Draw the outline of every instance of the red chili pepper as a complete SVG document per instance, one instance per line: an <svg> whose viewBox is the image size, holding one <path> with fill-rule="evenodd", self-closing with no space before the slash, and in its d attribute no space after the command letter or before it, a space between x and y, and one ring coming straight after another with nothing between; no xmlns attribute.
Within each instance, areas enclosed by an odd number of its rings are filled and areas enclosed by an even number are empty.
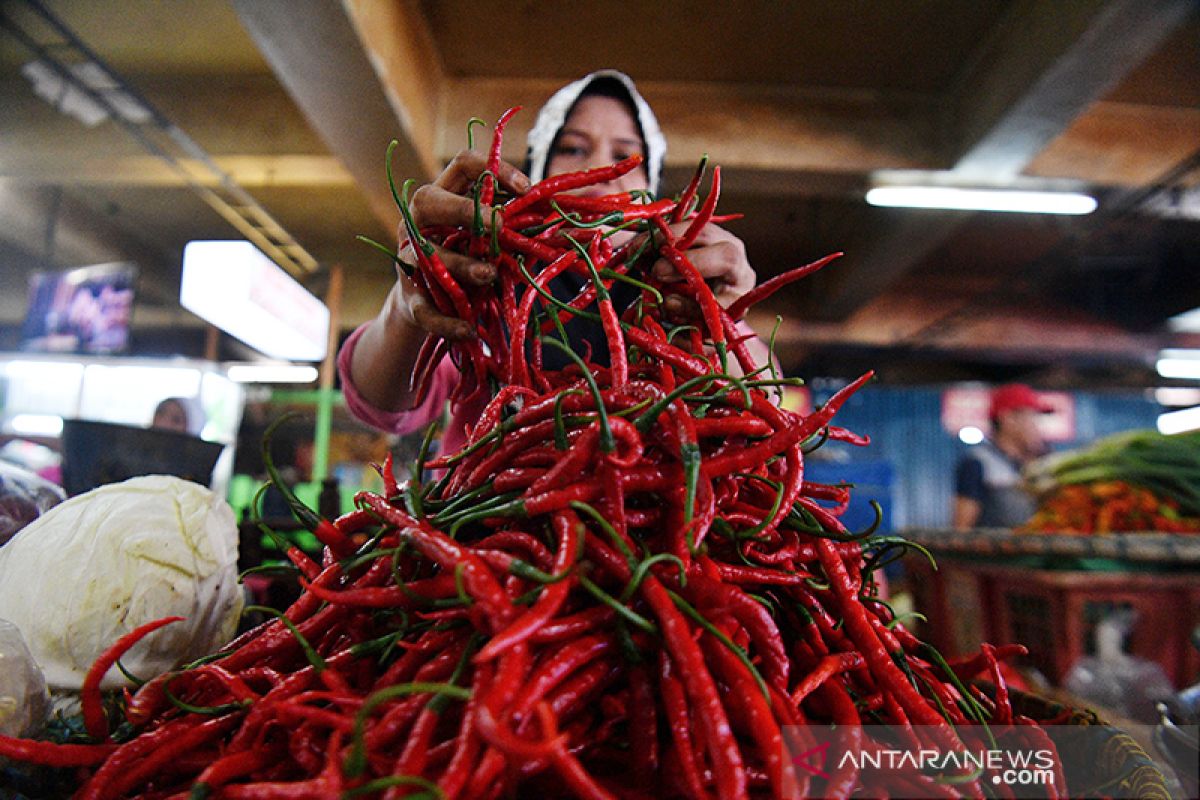
<svg viewBox="0 0 1200 800"><path fill-rule="evenodd" d="M179 616L170 616L143 624L121 637L98 657L87 673L80 689L81 706L85 729L90 737L99 742L107 742L109 738L108 726L103 707L100 684L110 668L126 653L147 635L169 624L185 620Z"/></svg>
<svg viewBox="0 0 1200 800"><path fill-rule="evenodd" d="M739 748L733 736L715 684L688 626L681 613L677 610L666 591L654 576L649 576L642 584L641 593L653 610L660 623L668 652L679 665L683 677L686 694L700 718L700 725L712 763L718 796L722 798L747 797L746 776Z"/></svg>
<svg viewBox="0 0 1200 800"><path fill-rule="evenodd" d="M551 643L569 640L584 634L609 627L616 620L616 612L606 606L596 606L571 615L558 617L545 625L529 639L534 643Z"/></svg>
<svg viewBox="0 0 1200 800"><path fill-rule="evenodd" d="M673 266L683 279L694 300L699 303L704 324L707 329L708 338L719 348L725 346L726 338L720 315L720 308L714 295L704 282L704 278L684 253L671 244L666 244L660 250L660 254Z"/></svg>
<svg viewBox="0 0 1200 800"><path fill-rule="evenodd" d="M722 644L710 637L704 637L702 641L707 660L715 666L724 683L732 688L736 701L731 702L729 706L739 708L749 724L749 730L757 745L758 755L766 771L774 797L785 798L790 787L795 786L797 780L793 765L788 758L780 726L765 697L745 665Z"/></svg>
<svg viewBox="0 0 1200 800"><path fill-rule="evenodd" d="M415 609L429 601L456 596L455 576L449 572L431 578L410 582L401 586L371 587L333 590L302 580L300 586L323 601L333 604L372 608Z"/></svg>
<svg viewBox="0 0 1200 800"><path fill-rule="evenodd" d="M522 106L515 106L505 111L498 120L495 127L487 165L487 172L484 176L480 196L481 205L488 206L493 202L495 187L495 176L499 170L504 129L513 116L521 110Z"/></svg>
<svg viewBox="0 0 1200 800"><path fill-rule="evenodd" d="M821 564L833 587L848 635L863 654L872 675L881 685L895 695L901 706L917 723L928 727L940 746L957 747L958 739L951 727L919 694L902 673L880 642L862 606L857 600L857 592L840 557L828 539L818 539L816 543ZM978 792L977 784L972 791Z"/></svg>
<svg viewBox="0 0 1200 800"><path fill-rule="evenodd" d="M677 772L691 796L705 798L709 796L701 772L702 760L692 740L693 727L688 709L687 700L682 684L674 673L674 668L666 653L662 653L660 660L659 685L674 746L672 751L675 755L679 768Z"/></svg>
<svg viewBox="0 0 1200 800"><path fill-rule="evenodd" d="M62 744L0 735L0 756L20 762L57 767L74 767L91 766L102 762L114 752L118 746L113 744Z"/></svg>
<svg viewBox="0 0 1200 800"><path fill-rule="evenodd" d="M704 203L682 236L675 242L674 247L681 252L688 250L693 244L703 228L712 220L721 191L721 168L717 165L714 169L709 194L706 198Z"/></svg>
<svg viewBox="0 0 1200 800"><path fill-rule="evenodd" d="M438 366L450 350L451 345L447 340L430 335L426 337L415 363L409 386L412 396L410 410L420 407L424 402L432 385L432 381Z"/></svg>
<svg viewBox="0 0 1200 800"><path fill-rule="evenodd" d="M693 176L681 194L675 209L671 217L671 223L677 223L683 221L685 215L690 212L690 208L698 190L708 162L708 156L704 155L701 159Z"/></svg>
<svg viewBox="0 0 1200 800"><path fill-rule="evenodd" d="M703 468L706 477L741 471L751 465L765 462L771 456L784 451L793 445L806 439L821 429L852 394L863 386L875 375L871 370L834 394L821 409L806 417L800 424L778 429L767 439L736 453L709 459L704 462ZM777 416L779 412L764 399L755 398L755 409Z"/></svg>
<svg viewBox="0 0 1200 800"><path fill-rule="evenodd" d="M506 227L499 230L497 234L501 246L540 261L552 262L566 253L564 249L552 246L542 241L524 236L516 231Z"/></svg>
<svg viewBox="0 0 1200 800"><path fill-rule="evenodd" d="M746 595L742 590L723 581L724 576L718 573L710 577L694 574L690 578L686 593L696 598L697 604L713 608L719 608L730 614L749 634L762 661L764 676L768 682L782 688L788 686L790 665L780 632L765 606ZM713 562L707 561L710 566L717 567Z"/></svg>
<svg viewBox="0 0 1200 800"><path fill-rule="evenodd" d="M249 775L265 767L276 760L280 756L276 748L263 747L225 755L208 765L198 776L192 790L193 794L201 793L206 796L235 779Z"/></svg>
<svg viewBox="0 0 1200 800"><path fill-rule="evenodd" d="M473 659L477 663L495 658L504 650L527 640L559 611L573 587L573 582L569 577L547 586L533 607L524 615L516 620L506 629L496 634ZM553 525L559 544L554 564L554 574L563 574L573 566L579 549L579 540L582 533L582 526L574 512L565 509L553 515Z"/></svg>
<svg viewBox="0 0 1200 800"><path fill-rule="evenodd" d="M601 167L579 172L563 174L549 178L538 183L525 194L509 201L502 209L505 220L555 195L586 186L609 182L631 171L641 165L643 158L639 153L610 166Z"/></svg>
<svg viewBox="0 0 1200 800"><path fill-rule="evenodd" d="M730 317L736 320L742 318L747 310L754 305L766 299L785 286L817 271L844 254L840 252L836 252L801 267L785 272L766 281L753 288L729 305L726 310Z"/></svg>

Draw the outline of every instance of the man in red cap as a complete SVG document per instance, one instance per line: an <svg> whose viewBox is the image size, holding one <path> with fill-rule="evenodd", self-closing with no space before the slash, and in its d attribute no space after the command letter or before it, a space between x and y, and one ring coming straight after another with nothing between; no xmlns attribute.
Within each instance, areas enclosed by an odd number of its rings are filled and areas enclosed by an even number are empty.
<svg viewBox="0 0 1200 800"><path fill-rule="evenodd" d="M995 389L991 396L989 413L992 429L991 438L973 447L960 461L956 470L956 479L953 524L956 529L995 527L1011 528L1026 522L1036 509L1034 499L1024 487L1020 471L1027 463L1045 453L1045 443L1038 427L1037 418L1040 414L1050 412L1053 408L1031 388L1023 384L1008 384Z"/></svg>

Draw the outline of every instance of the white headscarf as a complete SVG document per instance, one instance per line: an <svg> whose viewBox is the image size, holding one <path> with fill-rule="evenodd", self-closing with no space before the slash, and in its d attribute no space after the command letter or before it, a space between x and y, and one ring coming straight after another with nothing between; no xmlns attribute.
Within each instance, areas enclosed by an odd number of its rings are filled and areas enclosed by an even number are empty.
<svg viewBox="0 0 1200 800"><path fill-rule="evenodd" d="M638 91L632 79L622 72L610 68L596 71L563 87L552 96L541 109L527 137L529 168L529 178L535 183L544 179L551 145L565 122L570 110L585 88L598 78L614 78L626 88L635 108L645 147L645 164L649 181L648 190L657 195L659 178L666 151L666 142L652 110Z"/></svg>

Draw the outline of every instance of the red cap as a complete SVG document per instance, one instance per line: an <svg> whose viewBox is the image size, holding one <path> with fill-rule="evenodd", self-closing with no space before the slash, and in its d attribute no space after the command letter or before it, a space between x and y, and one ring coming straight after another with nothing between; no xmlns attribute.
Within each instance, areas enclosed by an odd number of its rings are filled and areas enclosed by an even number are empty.
<svg viewBox="0 0 1200 800"><path fill-rule="evenodd" d="M991 395L989 416L994 419L1004 412L1023 409L1029 409L1044 413L1049 413L1053 411L1054 407L1029 386L1024 384L1008 384L995 388Z"/></svg>

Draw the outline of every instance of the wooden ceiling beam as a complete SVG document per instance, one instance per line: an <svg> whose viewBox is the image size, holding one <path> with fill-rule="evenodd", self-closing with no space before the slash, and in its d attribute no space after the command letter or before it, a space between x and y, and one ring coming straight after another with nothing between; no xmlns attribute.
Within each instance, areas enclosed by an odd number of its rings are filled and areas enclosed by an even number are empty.
<svg viewBox="0 0 1200 800"><path fill-rule="evenodd" d="M1195 8L1193 0L1076 0L1052 3L1027 0L1017 4L980 49L972 67L960 75L951 99L962 151L954 169L959 175L990 181L1016 176L1094 102L1099 100L1158 48Z"/></svg>
<svg viewBox="0 0 1200 800"><path fill-rule="evenodd" d="M442 164L437 157L435 145L446 83L445 72L431 32L417 0L342 0L346 16L355 28L360 44L397 119L404 137L418 162L419 171L408 171L409 176L430 180L441 171ZM354 92L359 90L358 85L341 86L343 91ZM338 117L341 125L354 117Z"/></svg>
<svg viewBox="0 0 1200 800"><path fill-rule="evenodd" d="M169 255L113 223L111 219L69 196L59 187L36 186L0 178L0 226L4 240L27 255L31 264L44 270L66 265L82 265L129 260L140 267L139 290L143 299L155 303L176 303L178 298L177 276L155 267L173 261ZM13 280L4 294L10 299L25 297L24 286L11 274ZM9 319L14 306L6 303L0 315Z"/></svg>
<svg viewBox="0 0 1200 800"><path fill-rule="evenodd" d="M924 339L919 343L919 348L951 352L999 352L1028 355L1051 361L1054 356L1070 357L1077 356L1102 357L1134 362L1151 358L1167 341L1164 337L1148 334L1134 334L1107 323L1092 319L1055 317L1043 308L1027 309L1004 307L989 310L949 327L937 336ZM822 347L872 348L907 347L905 331L920 327L924 321L914 308L902 319L882 319L878 317L843 323L822 323L785 317L775 337L777 350L786 364L794 360L796 354ZM750 313L746 320L756 332L770 334L776 320L761 313Z"/></svg>
<svg viewBox="0 0 1200 800"><path fill-rule="evenodd" d="M691 169L705 152L731 174L743 170L770 173L861 173L874 169L936 169L949 167L938 134L934 101L923 96L840 90L814 92L775 87L683 82L645 81L638 86L654 109L669 144L666 168ZM534 79L468 77L449 80L436 151L443 162L466 145L465 122L473 116L492 122L509 106L522 105L525 111L513 119L506 136L505 157L519 164L524 160L523 143L539 107L560 86L560 82Z"/></svg>
<svg viewBox="0 0 1200 800"><path fill-rule="evenodd" d="M951 119L961 120L957 128L961 152L951 172L958 178L998 184L1017 176L1084 111L1160 45L1186 18L1192 4L1186 0L1083 0L1049 4L1028 0L1015 5L993 36L982 44L971 68L963 72L951 97ZM840 319L887 290L952 236L967 217L961 213L905 212L878 232L858 259L848 259L822 309L830 318Z"/></svg>
<svg viewBox="0 0 1200 800"><path fill-rule="evenodd" d="M20 162L0 164L0 177L29 185L93 185L144 187L183 187L183 178L155 156L133 156L80 159L68 161L39 152L35 158L23 158ZM213 162L242 187L248 189L281 187L314 188L355 186L354 179L337 158L325 155L229 155L212 158ZM184 160L180 164L204 185L217 186L216 178L194 161Z"/></svg>
<svg viewBox="0 0 1200 800"><path fill-rule="evenodd" d="M1065 131L1036 156L1024 171L1029 175L1051 177L1069 177L1099 186L1144 187L1153 184L1200 149L1200 108L1159 106L1101 101L1090 106L1087 112L1071 123ZM1197 176L1192 176L1191 183L1197 183Z"/></svg>
<svg viewBox="0 0 1200 800"><path fill-rule="evenodd" d="M400 144L392 161L398 174L422 177L433 175L430 113L437 103L425 103L424 94L437 91L428 85L396 91L403 83L395 73L407 53L419 51L407 31L422 21L411 5L402 3L331 3L324 0L233 0L238 16L276 75L313 128L361 188L376 218L390 230L398 219L383 168L388 142L395 138Z"/></svg>

